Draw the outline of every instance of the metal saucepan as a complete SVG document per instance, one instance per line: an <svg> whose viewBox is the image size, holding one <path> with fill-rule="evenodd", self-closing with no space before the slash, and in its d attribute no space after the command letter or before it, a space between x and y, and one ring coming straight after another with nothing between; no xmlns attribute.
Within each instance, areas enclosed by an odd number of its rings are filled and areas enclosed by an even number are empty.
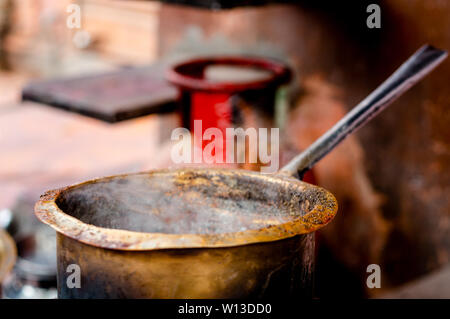
<svg viewBox="0 0 450 319"><path fill-rule="evenodd" d="M445 52L426 46L417 52L398 70L376 90L358 105L327 133L277 174L267 175L242 170L210 169L163 170L98 179L46 193L36 205L35 210L39 219L57 230L58 292L60 298L228 298L274 296L311 296L311 279L314 256L314 232L332 220L337 210L337 204L333 195L322 188L302 182L293 176L300 175L338 144L343 138L362 125L425 75L445 58ZM69 268L73 263L79 266L80 288L76 288L76 268Z"/></svg>

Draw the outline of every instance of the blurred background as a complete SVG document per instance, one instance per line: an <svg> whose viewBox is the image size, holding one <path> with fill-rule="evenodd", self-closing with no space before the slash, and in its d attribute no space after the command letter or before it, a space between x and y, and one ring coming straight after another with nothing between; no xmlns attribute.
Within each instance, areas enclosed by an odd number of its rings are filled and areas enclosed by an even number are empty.
<svg viewBox="0 0 450 319"><path fill-rule="evenodd" d="M427 43L446 50L450 49L450 2L442 0L339 1L212 1L28 0L0 0L0 227L8 231L15 240L19 255L14 269L3 281L3 298L54 298L55 280L53 234L34 220L33 205L44 191L101 176L173 166L170 160L170 132L179 125L179 89L165 80L165 73L173 64L204 56L250 56L277 59L293 72L292 80L277 89L275 96L258 96L272 103L269 112L262 112L254 100L242 107L245 125L281 128L281 165L316 139L387 77L420 46ZM376 119L342 144L315 167L311 181L330 190L339 200L339 214L318 236L315 293L316 297L417 297L450 298L450 90L450 61L446 62ZM368 264L380 264L382 276L381 289L369 289L366 284ZM381 9L381 28L367 28L367 5L377 3ZM82 18L77 21L77 7Z"/></svg>

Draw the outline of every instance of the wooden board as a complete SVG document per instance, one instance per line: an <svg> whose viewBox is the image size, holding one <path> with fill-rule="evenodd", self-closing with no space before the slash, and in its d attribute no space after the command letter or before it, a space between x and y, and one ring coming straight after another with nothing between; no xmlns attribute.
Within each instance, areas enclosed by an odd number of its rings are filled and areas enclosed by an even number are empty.
<svg viewBox="0 0 450 319"><path fill-rule="evenodd" d="M142 116L158 112L169 112L175 110L175 101L177 97L177 89L169 84L164 77L166 68L158 64L144 67L136 67L124 69L115 72L69 78L61 78L29 83L22 91L22 99L46 104L69 111L78 113L112 123Z"/></svg>

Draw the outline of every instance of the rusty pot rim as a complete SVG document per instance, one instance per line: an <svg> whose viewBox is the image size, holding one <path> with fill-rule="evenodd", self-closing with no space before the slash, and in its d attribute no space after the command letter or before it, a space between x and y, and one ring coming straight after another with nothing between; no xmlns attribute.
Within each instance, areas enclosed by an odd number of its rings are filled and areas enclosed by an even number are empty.
<svg viewBox="0 0 450 319"><path fill-rule="evenodd" d="M235 169L210 168L175 169L168 169L156 170L127 174L116 175L94 179L62 188L45 192L35 206L35 214L39 220L55 229L58 233L89 245L102 248L129 251L143 251L163 249L209 248L231 247L275 241L313 232L329 223L334 217L337 212L337 201L331 193L323 188L300 181L288 175L281 174L266 175L251 171ZM211 234L193 234L149 233L101 227L85 223L61 210L56 203L58 196L67 190L89 184L116 178L137 175L170 174L188 172L209 173L213 171L220 174L239 176L247 175L253 178L262 178L274 182L287 184L294 183L301 189L313 189L324 197L323 205L317 205L308 213L289 222L256 229L234 232Z"/></svg>
<svg viewBox="0 0 450 319"><path fill-rule="evenodd" d="M17 252L16 246L14 240L4 231L0 228L0 285L6 275L11 271L14 265L16 260Z"/></svg>

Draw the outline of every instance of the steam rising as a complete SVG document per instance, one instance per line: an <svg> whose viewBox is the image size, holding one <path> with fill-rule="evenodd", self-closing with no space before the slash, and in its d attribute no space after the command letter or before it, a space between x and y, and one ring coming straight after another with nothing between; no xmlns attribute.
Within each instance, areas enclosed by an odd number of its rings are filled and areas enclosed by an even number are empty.
<svg viewBox="0 0 450 319"><path fill-rule="evenodd" d="M101 227L151 233L161 233L184 234L190 233L209 234L244 231L250 229L257 229L287 222L302 216L305 200L304 195L286 191L286 185L271 183L259 178L257 174L240 176L224 175L202 171L143 173L137 175L121 176L104 179L74 187L62 193L57 200L58 206L66 213L86 223Z"/></svg>

